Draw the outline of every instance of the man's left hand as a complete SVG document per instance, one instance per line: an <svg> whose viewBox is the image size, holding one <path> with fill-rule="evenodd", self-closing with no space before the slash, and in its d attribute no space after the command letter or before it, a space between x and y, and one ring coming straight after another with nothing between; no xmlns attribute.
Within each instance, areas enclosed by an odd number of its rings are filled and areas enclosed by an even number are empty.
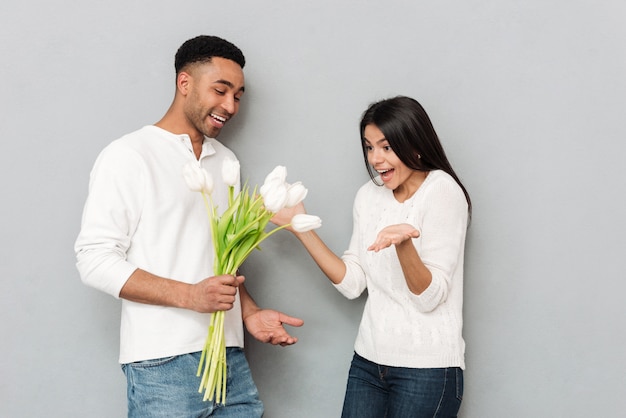
<svg viewBox="0 0 626 418"><path fill-rule="evenodd" d="M244 318L245 327L251 335L258 340L265 343L270 343L274 345L288 346L296 343L298 339L288 334L283 325L286 324L291 326L300 327L305 322L301 319L289 316L277 311L268 309L260 309Z"/></svg>

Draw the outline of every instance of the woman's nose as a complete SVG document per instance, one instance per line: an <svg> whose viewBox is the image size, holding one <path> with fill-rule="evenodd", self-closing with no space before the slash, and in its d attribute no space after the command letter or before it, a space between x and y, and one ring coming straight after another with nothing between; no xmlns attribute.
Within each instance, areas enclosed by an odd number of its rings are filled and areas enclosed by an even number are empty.
<svg viewBox="0 0 626 418"><path fill-rule="evenodd" d="M382 153L378 150L374 149L375 150L370 151L370 160L372 163L373 164L381 162L383 159Z"/></svg>

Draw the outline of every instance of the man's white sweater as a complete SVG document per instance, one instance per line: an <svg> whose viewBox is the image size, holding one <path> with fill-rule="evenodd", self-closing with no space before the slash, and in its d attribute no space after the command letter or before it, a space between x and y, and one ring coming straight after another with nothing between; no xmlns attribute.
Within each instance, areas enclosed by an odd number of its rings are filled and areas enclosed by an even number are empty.
<svg viewBox="0 0 626 418"><path fill-rule="evenodd" d="M113 142L100 153L90 175L89 194L84 209L81 231L76 241L77 265L83 282L117 298L128 277L138 268L159 276L189 283L195 283L213 275L213 249L206 207L201 194L190 190L183 177L183 167L191 161L201 165L215 178L215 188L211 198L221 211L227 208L227 188L221 181L222 162L227 157L234 158L234 154L215 139L205 138L199 162L195 157L188 135L175 135L155 126L147 126ZM120 363L126 363L178 355L202 350L208 330L210 315L182 309L150 305L122 300L120 339ZM243 346L243 329L239 299L234 308L225 314L225 334L227 346Z"/></svg>

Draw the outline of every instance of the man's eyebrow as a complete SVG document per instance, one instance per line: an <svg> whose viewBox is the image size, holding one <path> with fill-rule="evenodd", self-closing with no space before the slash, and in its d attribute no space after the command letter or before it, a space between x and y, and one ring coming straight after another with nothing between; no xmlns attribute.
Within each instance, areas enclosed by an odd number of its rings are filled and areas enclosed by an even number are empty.
<svg viewBox="0 0 626 418"><path fill-rule="evenodd" d="M229 88L233 88L235 87L232 82L223 79L219 79L213 82L215 83L222 84L228 86ZM242 92L245 91L245 87L243 85L240 90L238 90Z"/></svg>

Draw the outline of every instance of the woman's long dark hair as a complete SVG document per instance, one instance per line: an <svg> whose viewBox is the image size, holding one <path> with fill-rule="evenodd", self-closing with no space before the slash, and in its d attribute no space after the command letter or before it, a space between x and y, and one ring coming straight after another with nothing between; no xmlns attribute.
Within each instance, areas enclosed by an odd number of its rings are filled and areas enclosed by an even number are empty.
<svg viewBox="0 0 626 418"><path fill-rule="evenodd" d="M469 213L471 217L472 206L469 194L450 164L430 119L422 106L414 99L403 96L398 96L371 104L363 114L360 124L360 132L365 163L372 181L376 182L375 179L378 174L368 162L367 151L365 144L364 132L367 125L375 125L382 133L397 157L409 168L420 171L428 171L439 169L444 171L453 177L464 193L467 201Z"/></svg>

